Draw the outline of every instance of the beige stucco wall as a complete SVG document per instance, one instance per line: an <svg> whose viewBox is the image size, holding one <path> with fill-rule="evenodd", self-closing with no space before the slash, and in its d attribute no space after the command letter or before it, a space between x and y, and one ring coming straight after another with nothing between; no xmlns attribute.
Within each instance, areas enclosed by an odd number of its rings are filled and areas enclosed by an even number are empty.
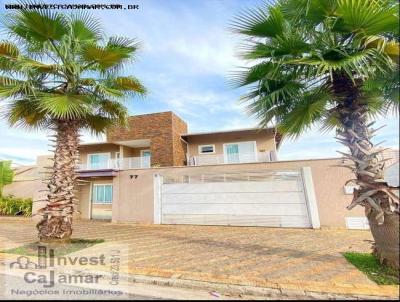
<svg viewBox="0 0 400 302"><path fill-rule="evenodd" d="M263 130L259 132L252 130L254 131L231 132L223 133L219 133L200 135L190 136L185 139L188 143L188 156L194 156L199 155L198 148L201 145L215 144L215 154L223 154L223 144L227 143L231 143L249 141L256 141L257 150L258 152L271 151L275 151L275 141L273 132L269 130Z"/></svg>
<svg viewBox="0 0 400 302"><path fill-rule="evenodd" d="M11 184L5 186L3 190L3 195L6 196L11 195L20 198L32 198L33 195L37 189L39 184L40 184L40 180L29 180L27 181L16 181Z"/></svg>
<svg viewBox="0 0 400 302"><path fill-rule="evenodd" d="M207 166L191 167L178 167L143 169L135 169L119 171L117 177L86 179L77 186L77 194L79 201L80 218L90 218L90 189L91 183L113 183L113 200L112 209L114 222L124 222L153 223L154 189L153 179L155 174L168 175L168 174L179 175L210 173L216 172L220 173L238 171L252 171L270 169L297 169L307 166L311 168L320 219L322 227L345 227L345 217L354 216L364 216L363 208L357 207L350 211L345 208L350 202L353 196L344 194L343 187L346 180L352 177L351 173L346 169L335 166L341 159L325 159L321 160L311 160L283 161L264 163ZM26 189L28 197L33 196L34 201L34 211L44 206L44 202L37 202L44 197L45 192L40 192L46 188L39 178L34 178L14 185L19 187L15 192ZM42 167L52 163L43 157L40 161L40 170L45 171ZM14 187L6 186L5 193L9 192Z"/></svg>
<svg viewBox="0 0 400 302"><path fill-rule="evenodd" d="M343 187L346 180L351 178L351 174L346 169L334 166L340 159L325 159L323 160L283 161L278 162L264 163L229 165L186 167L159 168L147 169L136 169L120 171L118 176L114 178L114 183L113 222L126 222L153 223L154 191L154 174L168 175L169 174L179 175L209 173L217 172L218 173L238 171L251 171L271 169L271 170L290 169L297 169L307 166L311 168L317 201L320 220L322 227L345 227L345 217L352 216L364 216L363 208L359 207L349 211L346 208L353 196L344 194Z"/></svg>

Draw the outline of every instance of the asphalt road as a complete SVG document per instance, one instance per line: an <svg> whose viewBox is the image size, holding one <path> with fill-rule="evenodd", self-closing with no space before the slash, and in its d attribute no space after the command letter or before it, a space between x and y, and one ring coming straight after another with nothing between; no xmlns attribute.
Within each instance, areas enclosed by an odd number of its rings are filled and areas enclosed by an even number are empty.
<svg viewBox="0 0 400 302"><path fill-rule="evenodd" d="M129 293L119 292L106 292L107 288L100 289L104 292L102 292L98 289L92 289L75 286L56 285L52 288L46 289L26 283L22 277L0 274L0 300L77 300L75 299L84 300L157 300L157 298ZM42 292L38 292L39 287Z"/></svg>

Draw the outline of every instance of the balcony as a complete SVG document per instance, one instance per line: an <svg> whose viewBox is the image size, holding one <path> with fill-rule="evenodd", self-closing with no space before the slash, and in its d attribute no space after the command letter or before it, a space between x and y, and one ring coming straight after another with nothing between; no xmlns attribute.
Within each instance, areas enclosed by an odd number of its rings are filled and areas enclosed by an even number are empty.
<svg viewBox="0 0 400 302"><path fill-rule="evenodd" d="M120 159L112 159L104 160L94 163L83 163L78 165L77 168L78 171L89 171L112 170L136 169L151 168L151 159L150 155L145 157L132 157Z"/></svg>
<svg viewBox="0 0 400 302"><path fill-rule="evenodd" d="M276 152L274 151L267 151L265 152L247 153L223 154L212 154L191 156L188 161L188 165L191 166L213 165L226 164L240 164L245 163L268 162L277 161Z"/></svg>

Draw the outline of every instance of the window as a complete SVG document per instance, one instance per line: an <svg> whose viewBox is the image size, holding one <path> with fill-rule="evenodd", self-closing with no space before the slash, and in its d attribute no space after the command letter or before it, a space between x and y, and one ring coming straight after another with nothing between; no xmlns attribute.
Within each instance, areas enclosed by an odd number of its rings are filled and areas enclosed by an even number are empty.
<svg viewBox="0 0 400 302"><path fill-rule="evenodd" d="M151 151L149 150L141 150L141 156L144 157L150 157L151 155Z"/></svg>
<svg viewBox="0 0 400 302"><path fill-rule="evenodd" d="M199 148L199 154L210 154L215 153L215 145L200 145Z"/></svg>
<svg viewBox="0 0 400 302"><path fill-rule="evenodd" d="M95 184L93 185L92 194L92 201L93 203L102 204L111 204L112 202L112 185L110 184L104 184L106 185L100 184Z"/></svg>
<svg viewBox="0 0 400 302"><path fill-rule="evenodd" d="M149 150L141 150L141 168L150 168L151 162L151 151Z"/></svg>
<svg viewBox="0 0 400 302"><path fill-rule="evenodd" d="M88 167L91 169L102 169L109 168L110 162L110 154L108 153L97 153L95 154L88 154Z"/></svg>

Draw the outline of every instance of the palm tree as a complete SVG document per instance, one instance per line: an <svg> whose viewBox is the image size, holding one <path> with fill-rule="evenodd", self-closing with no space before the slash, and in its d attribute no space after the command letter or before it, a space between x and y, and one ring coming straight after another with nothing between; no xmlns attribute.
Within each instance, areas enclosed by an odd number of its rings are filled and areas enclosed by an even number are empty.
<svg viewBox="0 0 400 302"><path fill-rule="evenodd" d="M14 175L14 172L11 167L11 161L0 160L0 198L2 197L3 189L5 185L10 184L12 183Z"/></svg>
<svg viewBox="0 0 400 302"><path fill-rule="evenodd" d="M0 43L0 99L4 101L3 113L11 125L37 129L54 130L54 163L47 184L48 189L47 204L41 211L42 218L37 225L40 241L68 242L72 233L72 217L78 201L74 193L77 176L75 170L78 159L79 130L86 129L96 134L101 133L108 127L117 123L123 123L127 116L127 108L120 102L126 97L145 94L145 89L137 78L130 76L119 76L122 67L132 59L139 46L135 40L121 37L104 38L99 22L85 13L66 15L46 10L31 9L15 11L5 16L4 24L10 39Z"/></svg>
<svg viewBox="0 0 400 302"><path fill-rule="evenodd" d="M398 31L399 27L398 2L394 0L279 0L273 4L246 11L238 15L232 22L232 30L246 39L240 53L251 65L234 73L234 85L248 87L249 91L241 100L246 103L249 113L259 119L261 124L274 123L281 134L295 138L314 125L320 125L323 130L336 129L338 141L348 148L349 153L342 153L345 159L345 166L354 172L355 178L350 180L359 187L354 192L354 198L348 209L360 204L364 207L375 242L375 250L380 259L395 267L399 267L399 199L383 179L384 163L380 154L381 150L370 140L378 129L373 129L373 118L378 115L387 115L391 110L398 111L399 105L398 91L399 87L398 67L399 57Z"/></svg>

